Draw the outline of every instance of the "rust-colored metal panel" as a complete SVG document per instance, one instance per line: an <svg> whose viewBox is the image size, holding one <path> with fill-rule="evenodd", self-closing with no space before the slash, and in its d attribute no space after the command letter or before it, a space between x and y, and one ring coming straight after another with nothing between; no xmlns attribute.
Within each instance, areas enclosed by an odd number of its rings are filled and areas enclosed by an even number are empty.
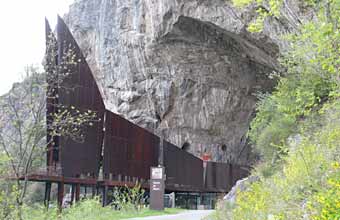
<svg viewBox="0 0 340 220"><path fill-rule="evenodd" d="M59 148L60 161L62 169L63 176L70 177L74 177L82 175L88 175L97 176L98 174L102 148L103 132L103 123L105 108L100 92L90 69L79 47L63 20L58 16L57 34L58 50L58 70L59 78L62 78L58 90L58 104L72 111L72 106L81 112L90 110L96 112L98 121L94 122L92 126L87 126L83 127L84 139L81 143L64 136L60 137Z"/></svg>
<svg viewBox="0 0 340 220"><path fill-rule="evenodd" d="M215 189L216 187L217 191L229 191L231 188L232 187L229 182L230 175L231 165L226 163L215 163L216 171L216 184Z"/></svg>
<svg viewBox="0 0 340 220"><path fill-rule="evenodd" d="M57 77L56 71L57 65L57 41L50 27L49 23L47 19L45 19L45 32L46 44L44 66L46 72L51 74L47 74L46 79L48 85L46 92L46 112L47 134L47 158L46 163L47 161L47 167L49 167L56 163L59 159L58 155L59 155L58 149L59 137L52 137L51 134L52 130L50 125L53 119L52 115L56 112L56 108L58 101L57 97L58 89L55 83L55 77Z"/></svg>
<svg viewBox="0 0 340 220"><path fill-rule="evenodd" d="M212 162L206 162L205 183L205 187L208 191L212 191L212 192L216 190L216 164Z"/></svg>
<svg viewBox="0 0 340 220"><path fill-rule="evenodd" d="M239 166L225 163L211 162L207 162L206 168L205 181L205 188L207 191L214 192L225 192L229 191L236 182L236 181L249 175L249 172L245 169Z"/></svg>
<svg viewBox="0 0 340 220"><path fill-rule="evenodd" d="M174 188L179 190L198 191L203 189L203 162L202 160L187 152L180 149L174 145L164 140L163 148L164 154L164 162L166 177L166 187L170 188Z"/></svg>
<svg viewBox="0 0 340 220"><path fill-rule="evenodd" d="M249 172L248 168L237 165L231 165L232 169L231 168L231 173L229 175L231 179L231 186L233 186L238 180L247 177L245 176L249 176L250 172Z"/></svg>
<svg viewBox="0 0 340 220"><path fill-rule="evenodd" d="M214 192L224 192L229 191L232 186L233 179L231 175L232 171L232 167L231 164L212 162L207 162L206 169L206 178L205 187L207 191Z"/></svg>
<svg viewBox="0 0 340 220"><path fill-rule="evenodd" d="M150 167L158 165L158 159L159 137L115 114L109 111L106 111L105 122L105 126L103 171L106 178L111 175L116 179L120 174L121 178L128 177L142 178L146 180L150 178Z"/></svg>

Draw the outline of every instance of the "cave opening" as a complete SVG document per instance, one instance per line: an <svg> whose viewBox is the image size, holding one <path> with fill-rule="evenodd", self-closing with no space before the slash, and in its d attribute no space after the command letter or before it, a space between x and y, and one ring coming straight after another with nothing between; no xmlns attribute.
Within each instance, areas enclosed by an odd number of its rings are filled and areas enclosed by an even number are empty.
<svg viewBox="0 0 340 220"><path fill-rule="evenodd" d="M191 150L190 149L190 144L188 142L184 142L184 144L183 144L181 149L187 151Z"/></svg>

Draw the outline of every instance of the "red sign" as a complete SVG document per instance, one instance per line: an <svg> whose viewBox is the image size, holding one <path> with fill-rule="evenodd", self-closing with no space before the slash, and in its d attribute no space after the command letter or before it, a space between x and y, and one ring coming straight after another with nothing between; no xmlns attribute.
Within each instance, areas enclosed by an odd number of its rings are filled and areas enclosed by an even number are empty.
<svg viewBox="0 0 340 220"><path fill-rule="evenodd" d="M204 153L202 156L202 160L205 161L210 161L211 159L211 155L208 153Z"/></svg>

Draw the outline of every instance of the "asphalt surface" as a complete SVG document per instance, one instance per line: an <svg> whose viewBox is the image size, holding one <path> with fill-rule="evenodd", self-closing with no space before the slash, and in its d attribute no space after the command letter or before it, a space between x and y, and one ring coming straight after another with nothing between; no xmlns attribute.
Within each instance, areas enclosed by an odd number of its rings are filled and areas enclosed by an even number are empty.
<svg viewBox="0 0 340 220"><path fill-rule="evenodd" d="M212 213L215 210L191 210L189 211L185 211L181 213L173 215L152 216L150 217L136 218L128 219L131 220L200 220L205 217Z"/></svg>

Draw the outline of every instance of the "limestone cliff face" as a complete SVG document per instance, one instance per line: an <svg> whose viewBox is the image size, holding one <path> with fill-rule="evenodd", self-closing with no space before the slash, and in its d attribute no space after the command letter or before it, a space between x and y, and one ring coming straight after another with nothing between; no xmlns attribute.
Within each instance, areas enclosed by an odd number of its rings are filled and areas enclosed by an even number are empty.
<svg viewBox="0 0 340 220"><path fill-rule="evenodd" d="M248 8L243 11L233 8L230 2L223 0L78 0L70 8L70 12L65 19L83 51L94 73L102 92L107 108L144 127L158 134L162 134L164 138L179 146L187 146L190 152L198 156L205 152L211 153L214 161L229 161L241 164L249 163L250 150L247 144L246 135L256 102L254 92L271 90L274 83L268 78L268 74L278 66L276 61L280 48L286 47L278 36L290 30L297 21L291 12L298 9L286 1L283 19L279 20L271 19L266 22L263 34L249 34L246 30L248 23L255 18L254 8Z"/></svg>

